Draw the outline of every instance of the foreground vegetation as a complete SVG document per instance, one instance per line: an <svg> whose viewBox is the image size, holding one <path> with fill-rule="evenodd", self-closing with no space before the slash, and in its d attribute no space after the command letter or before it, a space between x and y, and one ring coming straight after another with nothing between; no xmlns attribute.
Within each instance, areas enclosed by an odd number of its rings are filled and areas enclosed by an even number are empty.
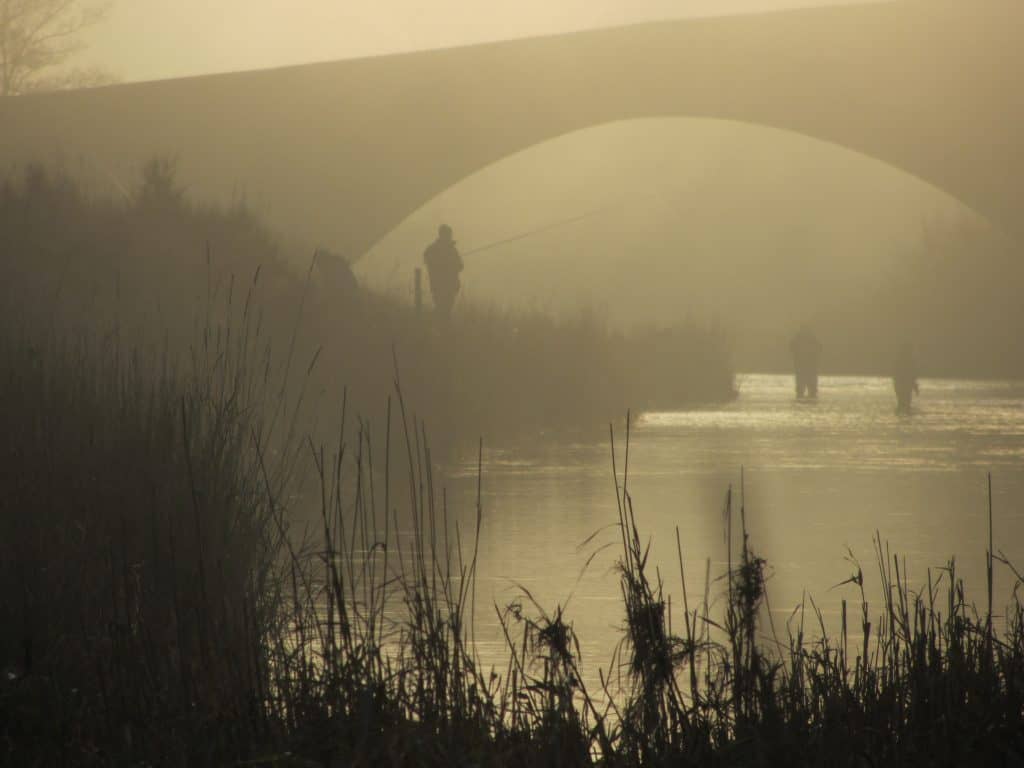
<svg viewBox="0 0 1024 768"><path fill-rule="evenodd" d="M509 652L504 669L483 668L474 652L472 625L480 610L474 585L478 533L450 524L442 490L435 486L427 430L409 411L399 387L386 407L382 446L360 420L354 441L325 446L297 439L279 404L266 361L248 351L259 335L245 314L238 332L211 327L189 361L176 368L158 351L125 353L114 340L5 340L0 359L0 459L6 492L0 496L0 662L0 762L13 765L609 765L841 765L997 763L1024 755L1024 615L1018 600L997 632L990 606L979 615L967 603L953 564L922 592L913 592L898 561L878 542L879 572L886 601L874 613L864 597L865 574L858 568L851 580L861 591L835 640L813 630L821 617L799 615L782 638L761 624L766 568L746 539L743 507L726 517L739 542L723 582L724 610L713 612L710 581L696 600L684 584L673 615L660 576L654 576L628 490L628 451L616 479L621 547L619 566L625 618L621 659L601 676L602 690L587 689L572 625L557 606L538 606L527 593L515 605L497 606ZM316 536L291 530L287 505L298 465L310 460L321 514Z"/></svg>

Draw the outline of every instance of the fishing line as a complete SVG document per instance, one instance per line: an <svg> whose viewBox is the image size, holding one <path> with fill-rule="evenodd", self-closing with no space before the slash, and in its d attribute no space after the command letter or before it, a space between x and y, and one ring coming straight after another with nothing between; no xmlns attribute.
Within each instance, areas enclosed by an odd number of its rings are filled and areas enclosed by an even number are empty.
<svg viewBox="0 0 1024 768"><path fill-rule="evenodd" d="M576 223L609 211L620 206L607 206L570 218L548 223L540 227L474 248L463 253L463 257L467 257L507 244L519 241L547 231Z"/></svg>

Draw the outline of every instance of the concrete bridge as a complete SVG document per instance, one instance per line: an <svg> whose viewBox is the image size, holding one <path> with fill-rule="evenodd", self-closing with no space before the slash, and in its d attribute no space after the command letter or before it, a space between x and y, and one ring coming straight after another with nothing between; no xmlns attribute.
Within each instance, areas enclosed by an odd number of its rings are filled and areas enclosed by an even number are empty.
<svg viewBox="0 0 1024 768"><path fill-rule="evenodd" d="M944 190L1014 234L1024 238L1024 4L1018 0L903 0L895 2L788 11L762 15L666 22L469 47L20 98L0 102L0 165L35 157L98 165L120 176L155 153L177 154L185 177L201 193L224 195L231 189L245 190L269 209L271 221L333 244L351 255L360 255L422 204L470 174L510 154L568 132L629 118L672 116L720 118L781 128L840 145L889 163Z"/></svg>

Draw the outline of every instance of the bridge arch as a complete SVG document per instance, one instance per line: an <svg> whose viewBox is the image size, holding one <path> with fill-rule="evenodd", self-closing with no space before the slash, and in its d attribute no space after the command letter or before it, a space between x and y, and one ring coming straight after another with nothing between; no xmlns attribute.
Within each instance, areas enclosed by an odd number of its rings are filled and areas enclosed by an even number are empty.
<svg viewBox="0 0 1024 768"><path fill-rule="evenodd" d="M421 236L432 234L428 230L442 220L469 225L477 213L462 211L477 204L477 212L486 212L486 206L508 203L503 176L508 165L525 166L533 170L534 176L517 178L515 183L542 192L550 180L544 169L553 167L555 175L577 182L569 185L562 179L560 188L595 184L603 180L587 178L584 168L575 176L565 165L596 160L576 148L577 142L592 143L593 134L613 133L613 140L601 144L604 177L615 168L632 165L655 144L659 152L687 156L688 162L676 162L674 171L682 174L677 183L711 184L696 174L728 173L727 183L741 185L739 161L722 159L722 153L744 152L755 165L773 164L776 174L797 172L801 177L821 177L828 173L852 174L857 177L875 176L878 185L899 186L901 192L931 198L921 215L959 215L985 217L962 200L927 180L878 158L813 136L751 122L665 114L610 121L571 130L514 151L462 176L408 213L393 229L370 247L369 256L396 231L407 228L412 220L420 219ZM498 231L478 232L463 244L470 252L496 238L515 237L535 226L547 231L548 225L560 226L586 220L592 214L628 206L637 195L644 200L652 196L636 189L624 189L615 194L605 194L574 201L548 194L544 200L558 207L546 212L534 211L531 217ZM456 194L458 202L449 203L445 199L466 186L472 191ZM789 194L784 181L779 181L776 190ZM637 179L607 179L602 181L613 184ZM621 155L605 164L607 152ZM665 147L670 135L675 146ZM813 162L824 166L818 173Z"/></svg>
<svg viewBox="0 0 1024 768"><path fill-rule="evenodd" d="M776 279L776 271L867 285L899 264L901 256L919 243L923 228L937 221L957 222L974 213L942 190L872 157L800 134L743 123L701 119L675 118L620 121L566 134L509 156L470 175L410 214L370 250L358 267L361 277L380 288L404 294L412 290L412 269L421 265L420 255L440 221L453 225L468 266L464 281L469 296L488 304L557 304L561 310L576 303L606 305L612 314L625 309L614 286L617 281L635 279L650 294L652 318L684 294L668 286L697 286L699 275L686 276L701 263L717 263L714 274L741 264L753 282ZM724 293L712 291L707 296L691 295L685 303L698 311L702 302L714 304ZM499 247L477 255L477 248L497 243ZM738 295L723 279L721 288Z"/></svg>
<svg viewBox="0 0 1024 768"><path fill-rule="evenodd" d="M354 256L365 252L409 213L462 178L515 151L587 126L654 115L672 115L741 121L797 132L873 156L945 190L1007 230L1024 237L1024 89L1019 88L1019 72L1024 70L1024 5L1017 0L905 0L744 16L665 22L453 49L6 100L0 104L0 162L61 149L69 158L84 154L107 166L138 165L156 151L178 154L184 174L198 192L243 188L265 200L273 223L294 232L306 233Z"/></svg>

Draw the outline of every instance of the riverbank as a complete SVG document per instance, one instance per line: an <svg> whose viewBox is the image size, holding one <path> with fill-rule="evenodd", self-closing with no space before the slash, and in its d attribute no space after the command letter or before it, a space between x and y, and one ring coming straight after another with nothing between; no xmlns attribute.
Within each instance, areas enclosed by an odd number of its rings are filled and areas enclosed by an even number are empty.
<svg viewBox="0 0 1024 768"><path fill-rule="evenodd" d="M441 322L428 307L418 312L411 302L375 293L340 277L346 269L289 252L242 201L226 209L195 205L177 180L173 161L152 160L124 199L107 199L88 194L67 174L34 166L0 184L0 312L8 326L32 337L46 333L60 337L115 335L124 349L151 349L174 360L187 359L204 333L243 331L246 311L255 353L276 367L270 373L289 399L303 398L314 414L301 428L328 440L338 428L337 405L344 393L352 407L369 414L392 387L397 368L405 383L411 410L429 418L438 438L438 455L473 446L481 435L490 442L529 438L544 430L572 430L583 424L601 424L619 415L624 405L670 407L734 396L729 339L717 328L696 323L626 334L610 330L595 311L556 318L540 311L500 310L460 301L451 322ZM286 362L304 374L285 378Z"/></svg>
<svg viewBox="0 0 1024 768"><path fill-rule="evenodd" d="M4 616L0 722L3 761L20 765L609 765L859 765L997 762L1024 753L1020 724L1024 670L1024 616L1018 599L997 622L991 602L971 606L955 563L929 577L927 591L915 592L902 560L879 539L875 564L849 563L850 602L843 601L841 632L830 636L811 600L783 626L767 618L767 564L747 531L748 510L730 496L721 522L730 543L727 565L688 585L680 540L677 578L654 568L632 482L641 465L621 434L612 447L617 517L612 539L622 600L621 652L591 685L570 611L538 600L525 588L505 604L490 604L479 587L483 505L469 527L450 518L442 479L434 475L429 432L396 389L384 410L382 443L362 428L354 440L315 444L295 434L257 362L225 334L211 333L189 365L168 369L160 359L122 353L114 343L85 346L7 342L1 356L4 408L0 447L6 492L0 498L0 609ZM287 508L298 462L312 459L320 514L318 525L297 531ZM475 643L475 625L492 613L504 629L504 664L484 666ZM990 546L986 563L1000 583L1021 578ZM880 580L884 602L870 605L867 584Z"/></svg>

